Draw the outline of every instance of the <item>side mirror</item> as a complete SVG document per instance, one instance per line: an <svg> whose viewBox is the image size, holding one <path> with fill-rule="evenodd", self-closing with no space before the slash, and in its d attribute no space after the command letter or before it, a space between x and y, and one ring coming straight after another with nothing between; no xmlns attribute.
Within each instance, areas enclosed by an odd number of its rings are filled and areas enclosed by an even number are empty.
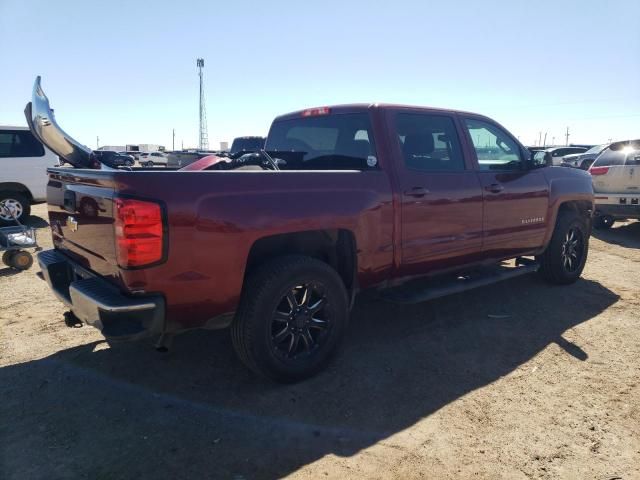
<svg viewBox="0 0 640 480"><path fill-rule="evenodd" d="M545 155L544 159L536 158L536 152L532 152L527 149L524 153L524 157L527 158L527 164L529 169L533 169L540 168L547 166L547 155Z"/></svg>

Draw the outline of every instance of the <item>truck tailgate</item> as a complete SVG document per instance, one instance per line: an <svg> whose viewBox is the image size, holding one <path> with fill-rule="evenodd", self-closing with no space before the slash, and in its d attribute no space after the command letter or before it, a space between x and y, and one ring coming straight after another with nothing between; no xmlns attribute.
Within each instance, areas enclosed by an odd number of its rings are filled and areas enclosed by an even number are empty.
<svg viewBox="0 0 640 480"><path fill-rule="evenodd" d="M47 199L49 211L49 218L55 247L86 268L115 281L118 275L118 267L116 257L113 209L114 186L112 177L108 172L65 168L49 169L49 181L47 187Z"/></svg>

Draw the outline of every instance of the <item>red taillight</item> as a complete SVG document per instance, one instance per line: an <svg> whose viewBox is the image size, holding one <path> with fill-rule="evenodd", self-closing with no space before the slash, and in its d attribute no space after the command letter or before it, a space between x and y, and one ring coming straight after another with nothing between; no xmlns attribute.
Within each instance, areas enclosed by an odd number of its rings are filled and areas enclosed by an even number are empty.
<svg viewBox="0 0 640 480"><path fill-rule="evenodd" d="M589 173L596 176L599 175L604 175L608 173L609 169L609 167L592 167L589 169Z"/></svg>
<svg viewBox="0 0 640 480"><path fill-rule="evenodd" d="M302 116L305 117L322 115L326 115L330 113L330 108L328 107L320 107L318 108L313 108L305 110L302 112Z"/></svg>
<svg viewBox="0 0 640 480"><path fill-rule="evenodd" d="M117 198L114 201L114 220L116 247L116 253L118 264L122 267L139 267L160 261L163 256L163 224L161 206L153 202L131 199Z"/></svg>

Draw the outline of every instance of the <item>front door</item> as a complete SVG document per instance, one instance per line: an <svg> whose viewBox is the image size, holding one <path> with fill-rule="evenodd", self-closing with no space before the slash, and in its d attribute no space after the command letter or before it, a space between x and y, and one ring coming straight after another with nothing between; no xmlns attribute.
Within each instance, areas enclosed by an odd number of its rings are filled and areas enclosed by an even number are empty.
<svg viewBox="0 0 640 480"><path fill-rule="evenodd" d="M418 274L459 266L479 259L482 247L482 191L476 172L466 163L453 116L437 113L397 113L392 114L390 131L395 132L391 147L395 155L398 175L397 181L401 199L401 274L407 275Z"/></svg>
<svg viewBox="0 0 640 480"><path fill-rule="evenodd" d="M483 189L484 205L484 233L483 250L488 258L505 258L532 251L543 245L544 239L548 226L549 186L542 169L531 169L525 159L525 152L509 133L496 124L485 120L471 117L464 117L463 122L468 133L467 141L471 143L477 158L478 175Z"/></svg>

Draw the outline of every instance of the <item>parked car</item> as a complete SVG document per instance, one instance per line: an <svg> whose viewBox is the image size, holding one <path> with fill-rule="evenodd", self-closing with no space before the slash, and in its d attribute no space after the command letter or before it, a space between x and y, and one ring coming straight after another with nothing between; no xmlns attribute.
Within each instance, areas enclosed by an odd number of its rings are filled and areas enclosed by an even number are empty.
<svg viewBox="0 0 640 480"><path fill-rule="evenodd" d="M603 144L591 147L591 148L583 153L570 154L563 157L562 165L577 168L587 171L597 157L610 144Z"/></svg>
<svg viewBox="0 0 640 480"><path fill-rule="evenodd" d="M594 227L601 229L610 229L617 220L634 219L640 219L640 139L612 143L599 155L589 170L593 180L593 186L595 194L595 208Z"/></svg>
<svg viewBox="0 0 640 480"><path fill-rule="evenodd" d="M235 156L240 154L248 153L252 153L264 148L265 141L265 137L255 136L247 136L243 137L238 137L233 140L231 147L229 151L229 155Z"/></svg>
<svg viewBox="0 0 640 480"><path fill-rule="evenodd" d="M26 127L0 126L0 204L4 205L6 209L0 209L0 225L12 224L14 215L19 221L24 221L30 214L32 204L44 202L46 198L46 188L48 180L46 169L59 163L58 157L50 150L42 145Z"/></svg>
<svg viewBox="0 0 640 480"><path fill-rule="evenodd" d="M141 152L139 161L142 166L151 167L158 165L167 167L168 162L167 155L162 152Z"/></svg>
<svg viewBox="0 0 640 480"><path fill-rule="evenodd" d="M115 168L122 166L134 166L134 160L131 156L122 154L118 152L109 150L93 150L93 155L97 161L106 165L110 167Z"/></svg>
<svg viewBox="0 0 640 480"><path fill-rule="evenodd" d="M557 147L549 148L543 151L539 151L534 154L534 158L538 161L547 161L551 165L557 166L561 166L563 161L563 157L567 155L586 152L589 149L586 147L574 147L568 146L566 147Z"/></svg>
<svg viewBox="0 0 640 480"><path fill-rule="evenodd" d="M50 179L63 191L64 202L48 205L54 248L39 254L39 265L51 289L81 321L99 328L107 338L134 338L159 334L158 346L165 347L173 334L196 328L231 328L232 342L240 358L254 371L276 381L289 382L305 378L324 368L344 335L356 293L374 288L391 300L410 304L537 271L550 283L569 284L579 279L587 258L593 200L591 177L581 170L553 168L531 159L530 152L497 122L477 114L426 108L376 104L313 108L275 118L262 153L249 156L254 168L242 170L249 161L220 160L220 170L196 171L91 169L90 153L77 142L70 158L76 169L49 168ZM32 101L25 110L33 131L46 145L55 145L63 135L37 80ZM77 204L79 194L91 196L106 207L95 216L83 215ZM432 286L407 288L404 282L427 276ZM509 269L501 264L505 259L517 259Z"/></svg>
<svg viewBox="0 0 640 480"><path fill-rule="evenodd" d="M130 166L134 165L136 160L137 160L137 156L135 154L124 151L122 152L118 152L119 155L122 155L129 158L130 162Z"/></svg>

